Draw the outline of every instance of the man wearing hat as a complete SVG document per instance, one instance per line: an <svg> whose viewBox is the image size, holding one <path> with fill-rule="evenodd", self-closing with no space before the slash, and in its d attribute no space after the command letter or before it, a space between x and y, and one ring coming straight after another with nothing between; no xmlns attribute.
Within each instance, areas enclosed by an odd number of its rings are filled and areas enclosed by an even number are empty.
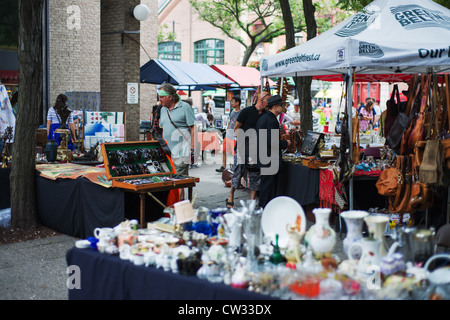
<svg viewBox="0 0 450 320"><path fill-rule="evenodd" d="M279 124L277 117L279 115L283 112L285 103L282 99L280 95L276 95L269 98L267 104L268 112L261 116L257 123L256 128L258 139L258 165L261 169L261 177L259 201L259 206L264 207L271 200L276 197L276 191L279 173L282 163L282 149L286 149L290 144L290 140L281 140ZM262 138L265 136L266 140Z"/></svg>
<svg viewBox="0 0 450 320"><path fill-rule="evenodd" d="M258 119L266 113L266 108L267 102L270 96L270 92L258 92L255 96L257 99L254 104L241 110L235 124L234 130L237 141L235 149L236 153L237 164L233 169L233 176L231 180L231 186L229 195L226 201L226 206L230 208L234 207L234 194L236 189L239 188L240 182L247 172L249 182L250 198L251 200L255 200L260 187L260 170L255 166L250 166L250 151L252 143L250 137L253 136L257 139L255 129Z"/></svg>

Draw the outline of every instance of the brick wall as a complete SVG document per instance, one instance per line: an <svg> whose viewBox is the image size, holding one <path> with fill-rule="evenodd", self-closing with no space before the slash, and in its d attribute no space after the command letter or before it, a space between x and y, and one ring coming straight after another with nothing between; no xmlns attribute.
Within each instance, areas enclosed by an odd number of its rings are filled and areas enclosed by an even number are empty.
<svg viewBox="0 0 450 320"><path fill-rule="evenodd" d="M140 67L149 61L149 60L157 58L157 41L158 27L157 23L158 1L156 0L142 0L141 3L146 4L150 10L150 15L148 19L141 23L141 35L140 40L142 47L140 53ZM156 89L156 85L151 84L141 83L140 86L140 116L141 120L151 120L151 112L152 106L156 104L157 100Z"/></svg>
<svg viewBox="0 0 450 320"><path fill-rule="evenodd" d="M139 140L139 120L149 120L151 116L151 108L156 102L156 85L141 84L139 89L140 95L140 104L127 105L127 96L126 91L128 82L140 82L140 66L157 55L157 0L49 0L49 10L50 102L50 106L54 104L57 95L66 91L101 91L101 109L107 111L125 111L127 115L127 140ZM150 17L144 22L140 22L130 15L130 11L140 3L146 4L150 10ZM124 30L130 31L141 30L141 34L133 34L123 35L119 33Z"/></svg>
<svg viewBox="0 0 450 320"><path fill-rule="evenodd" d="M49 47L50 95L49 99L50 106L53 105L57 95L66 91L100 91L100 13L100 0L49 0Z"/></svg>
<svg viewBox="0 0 450 320"><path fill-rule="evenodd" d="M140 83L140 34L123 34L122 31L135 31L140 30L140 22L130 15L130 11L137 5L140 4L140 0L112 0L108 1L102 1L101 6L101 90L102 110L121 111L126 112L126 130L127 140L132 141L139 140L140 104L127 104L127 83Z"/></svg>

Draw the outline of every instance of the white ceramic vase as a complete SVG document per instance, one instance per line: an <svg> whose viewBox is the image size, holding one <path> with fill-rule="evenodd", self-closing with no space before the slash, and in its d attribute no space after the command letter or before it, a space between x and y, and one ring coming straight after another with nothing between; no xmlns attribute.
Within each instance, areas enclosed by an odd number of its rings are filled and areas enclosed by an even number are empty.
<svg viewBox="0 0 450 320"><path fill-rule="evenodd" d="M329 223L329 217L331 213L331 209L327 208L317 208L312 211L315 216L316 223L309 229L305 237L305 240L308 246L310 246L316 258L319 259L326 257L330 257L333 249L336 243L336 233L331 227Z"/></svg>
<svg viewBox="0 0 450 320"><path fill-rule="evenodd" d="M361 257L362 251L360 247L354 246L352 252L349 252L349 248L354 244L362 240L362 231L364 220L364 218L368 216L368 214L366 211L354 210L347 211L343 211L340 215L345 221L347 228L347 233L345 238L343 241L343 245L344 251L349 259L358 259Z"/></svg>
<svg viewBox="0 0 450 320"><path fill-rule="evenodd" d="M384 240L384 235L386 227L386 225L389 221L389 217L382 215L370 215L364 218L364 219L369 231L369 233L373 234L374 239L380 240L380 256L382 257L387 255L387 251L386 246Z"/></svg>

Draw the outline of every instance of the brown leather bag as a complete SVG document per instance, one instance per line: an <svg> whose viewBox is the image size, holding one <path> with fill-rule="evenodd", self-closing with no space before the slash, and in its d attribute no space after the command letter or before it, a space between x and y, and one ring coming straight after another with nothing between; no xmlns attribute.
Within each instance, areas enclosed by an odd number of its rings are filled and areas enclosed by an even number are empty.
<svg viewBox="0 0 450 320"><path fill-rule="evenodd" d="M450 129L450 87L449 89L450 76L449 74L445 74L447 75L444 75L444 79L445 87L443 84L442 91L445 91L445 95L443 92L441 95L441 99L443 99L439 102L443 105L443 109L447 111L448 123L447 121L448 129ZM443 154L445 165L445 166L449 171L450 169L450 139L443 139L442 142Z"/></svg>
<svg viewBox="0 0 450 320"><path fill-rule="evenodd" d="M422 90L422 96L420 102L420 107L419 112L411 124L411 129L407 138L407 142L406 142L404 147L404 151L408 154L414 151L414 148L417 142L424 140L424 129L426 126L427 118L426 113L428 105L428 94L431 82L431 76L428 76L426 80L422 82L421 86ZM417 97L421 98L420 97L419 92Z"/></svg>
<svg viewBox="0 0 450 320"><path fill-rule="evenodd" d="M403 177L402 172L398 169L394 165L383 170L378 179L376 183L376 187L380 195L387 196L392 196L396 195L398 189L403 182Z"/></svg>
<svg viewBox="0 0 450 320"><path fill-rule="evenodd" d="M410 120L409 126L403 133L401 142L400 147L400 154L406 155L414 152L415 143L419 140L423 140L422 136L424 131L419 129L423 126L423 122L420 113L416 115L416 112L419 112L427 106L421 107L421 89L423 86L423 77L419 76L413 76L412 80L410 84L410 94L408 100L407 107L405 111L405 115L407 115Z"/></svg>
<svg viewBox="0 0 450 320"><path fill-rule="evenodd" d="M433 202L433 194L431 186L425 183L420 182L418 178L418 167L413 164L412 178L412 182L410 202L411 207L416 210L422 211L429 207L431 207Z"/></svg>
<svg viewBox="0 0 450 320"><path fill-rule="evenodd" d="M402 172L403 180L394 196L389 196L388 201L389 211L393 213L412 213L416 210L411 206L410 200L411 196L412 182L411 174L413 160L411 156L406 156L398 155L397 160L396 167Z"/></svg>

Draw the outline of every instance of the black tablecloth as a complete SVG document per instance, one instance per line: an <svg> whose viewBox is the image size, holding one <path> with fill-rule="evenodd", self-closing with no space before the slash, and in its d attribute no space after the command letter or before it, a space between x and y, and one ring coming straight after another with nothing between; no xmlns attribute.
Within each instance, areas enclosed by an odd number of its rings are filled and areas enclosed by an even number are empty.
<svg viewBox="0 0 450 320"><path fill-rule="evenodd" d="M271 299L271 297L251 292L246 290L236 289L221 283L214 283L192 276L184 276L153 267L137 266L128 261L121 260L118 256L112 256L88 249L71 248L66 255L67 266L75 265L79 267L80 273L81 289L69 289L69 300L76 300L254 300Z"/></svg>
<svg viewBox="0 0 450 320"><path fill-rule="evenodd" d="M0 168L0 210L2 209L9 208L11 207L10 200L10 178L11 168Z"/></svg>
<svg viewBox="0 0 450 320"><path fill-rule="evenodd" d="M312 169L302 165L289 162L283 161L280 173L280 178L278 179L277 194L279 196L288 196L296 200L300 205L305 206L309 204L319 203L319 185L320 181L319 174L319 170Z"/></svg>
<svg viewBox="0 0 450 320"><path fill-rule="evenodd" d="M114 227L124 220L124 194L122 190L113 188L106 188L91 182L85 178L52 180L42 177L37 172L36 177L36 192L38 219L40 223L54 230L70 235L82 238L86 238L92 236L93 232L96 227Z"/></svg>
<svg viewBox="0 0 450 320"><path fill-rule="evenodd" d="M41 224L60 232L77 237L86 238L93 235L94 229L98 227L114 227L126 219L139 219L140 202L138 194L124 191L119 188L106 188L92 182L85 178L51 180L41 176L37 172L36 177L36 192L38 219ZM163 208L150 197L146 195L146 221L154 221L163 216ZM168 192L155 192L154 196L166 204Z"/></svg>

